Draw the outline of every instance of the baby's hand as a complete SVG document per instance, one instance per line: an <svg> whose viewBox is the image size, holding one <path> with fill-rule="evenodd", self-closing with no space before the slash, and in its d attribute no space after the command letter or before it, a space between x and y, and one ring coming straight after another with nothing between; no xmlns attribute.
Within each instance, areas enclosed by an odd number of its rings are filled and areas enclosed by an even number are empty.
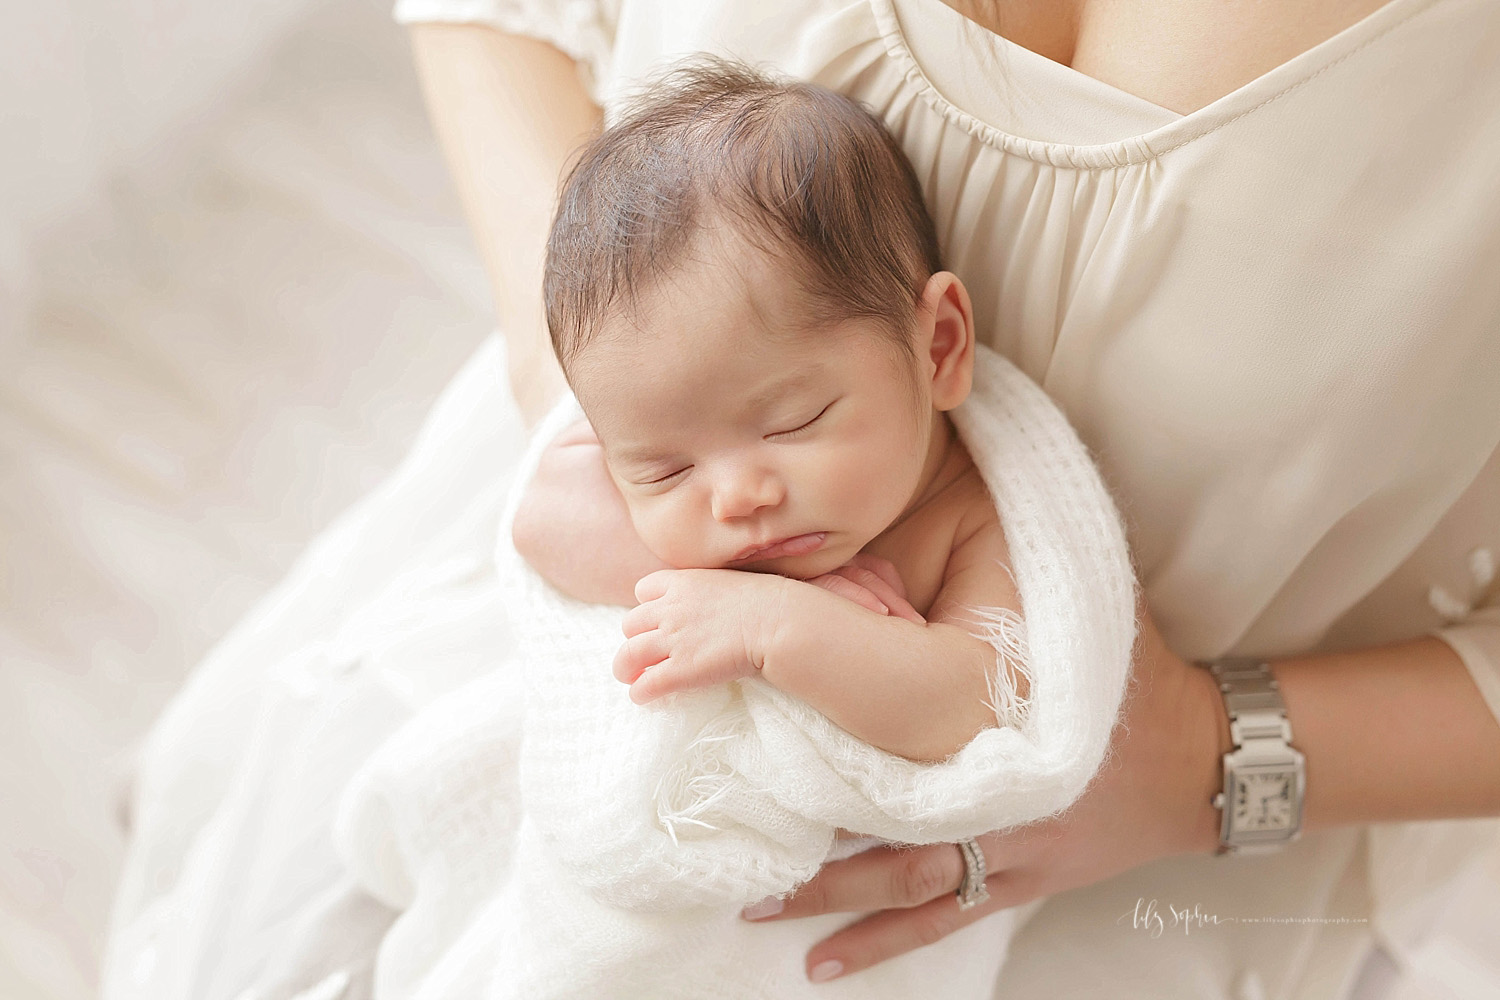
<svg viewBox="0 0 1500 1000"><path fill-rule="evenodd" d="M640 580L634 593L640 604L626 615L622 626L627 639L614 660L614 677L631 686L630 698L640 705L671 692L721 683L757 674L785 613L785 602L794 598L799 582L772 575L729 570L697 569L656 571ZM806 581L881 615L892 615L924 625L925 621L906 599L904 585L891 562L861 553L834 572Z"/></svg>
<svg viewBox="0 0 1500 1000"><path fill-rule="evenodd" d="M640 579L634 593L641 603L626 615L622 628L627 638L614 660L614 677L630 686L630 699L640 705L674 691L708 686L754 675L760 669L789 595L798 582L772 575L718 569L660 570Z"/></svg>
<svg viewBox="0 0 1500 1000"><path fill-rule="evenodd" d="M896 616L919 624L925 624L925 620L907 600L904 583L893 564L885 559L859 552L846 564L831 572L807 581L879 614Z"/></svg>

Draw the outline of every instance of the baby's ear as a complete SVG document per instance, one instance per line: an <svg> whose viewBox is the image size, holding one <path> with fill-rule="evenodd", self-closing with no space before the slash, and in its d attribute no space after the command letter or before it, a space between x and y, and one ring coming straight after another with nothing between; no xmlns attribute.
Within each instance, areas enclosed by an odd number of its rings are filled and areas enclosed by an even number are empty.
<svg viewBox="0 0 1500 1000"><path fill-rule="evenodd" d="M974 329L970 299L962 282L952 272L935 273L927 282L918 311L921 324L930 329L930 337L923 336L929 351L933 405L942 412L954 409L966 399L971 389L974 360Z"/></svg>

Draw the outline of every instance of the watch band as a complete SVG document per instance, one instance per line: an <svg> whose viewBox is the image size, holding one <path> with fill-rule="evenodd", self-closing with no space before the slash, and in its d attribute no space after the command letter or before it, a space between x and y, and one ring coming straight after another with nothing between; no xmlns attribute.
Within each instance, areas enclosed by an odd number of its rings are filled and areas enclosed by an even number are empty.
<svg viewBox="0 0 1500 1000"><path fill-rule="evenodd" d="M1278 686L1267 662L1258 659L1230 658L1207 664L1225 700L1233 749L1223 756L1223 790L1214 797L1213 804L1223 812L1219 853L1266 853L1279 850L1300 835L1305 787L1305 759L1291 744L1292 731ZM1289 803L1289 824L1277 828L1244 830L1236 828L1234 804L1228 801L1235 790L1232 785L1244 785L1253 777L1283 779Z"/></svg>

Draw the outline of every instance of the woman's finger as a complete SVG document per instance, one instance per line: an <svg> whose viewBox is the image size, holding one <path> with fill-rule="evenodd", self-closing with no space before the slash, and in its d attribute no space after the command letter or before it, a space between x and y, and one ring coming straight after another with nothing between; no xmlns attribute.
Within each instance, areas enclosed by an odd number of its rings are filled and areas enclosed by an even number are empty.
<svg viewBox="0 0 1500 1000"><path fill-rule="evenodd" d="M891 907L906 908L919 906L944 894L951 896L956 890L964 871L962 855L956 845L939 844L913 849L875 848L844 860L827 864L817 876L797 889L796 893L784 901L776 919L803 917L832 912L860 912Z"/></svg>
<svg viewBox="0 0 1500 1000"><path fill-rule="evenodd" d="M814 981L824 981L864 969L883 961L938 941L955 931L999 910L1022 904L1036 898L1037 894L1030 885L1030 878L1017 869L991 875L986 881L990 899L967 910L960 909L952 892L913 908L884 910L847 927L814 946L806 958L807 975Z"/></svg>

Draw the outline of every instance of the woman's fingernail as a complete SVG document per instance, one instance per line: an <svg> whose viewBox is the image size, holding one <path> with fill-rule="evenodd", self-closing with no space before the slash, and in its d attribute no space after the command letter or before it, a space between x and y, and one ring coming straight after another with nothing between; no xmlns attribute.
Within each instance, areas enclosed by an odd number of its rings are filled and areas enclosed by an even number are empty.
<svg viewBox="0 0 1500 1000"><path fill-rule="evenodd" d="M836 960L826 960L813 967L809 974L809 981L816 983L825 982L837 977L843 972L843 964Z"/></svg>
<svg viewBox="0 0 1500 1000"><path fill-rule="evenodd" d="M748 920L754 920L761 919L775 915L781 912L783 908L783 904L781 900L773 896L764 899L748 906L742 910L742 917Z"/></svg>

